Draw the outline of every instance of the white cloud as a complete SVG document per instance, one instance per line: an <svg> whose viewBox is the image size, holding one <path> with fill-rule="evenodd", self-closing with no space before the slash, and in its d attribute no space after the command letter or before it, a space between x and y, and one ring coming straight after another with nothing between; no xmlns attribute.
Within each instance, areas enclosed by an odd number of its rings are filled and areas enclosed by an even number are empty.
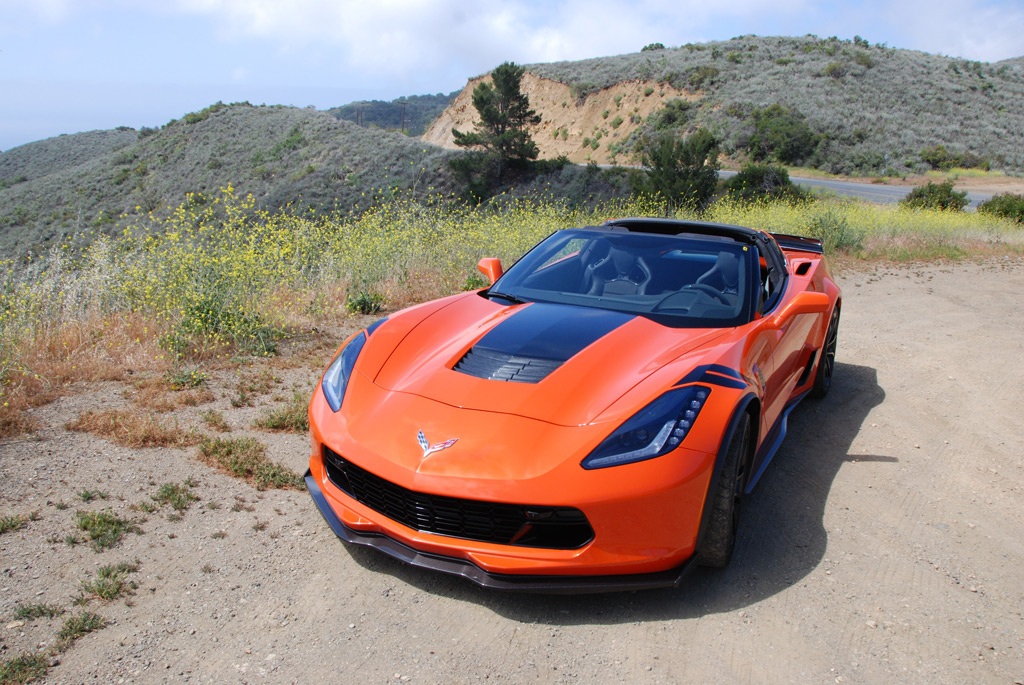
<svg viewBox="0 0 1024 685"><path fill-rule="evenodd" d="M894 5L890 10L895 24L902 28L911 44L895 47L912 47L930 52L984 61L994 61L1024 55L1024 7L1018 2L957 2L950 0L934 0L928 3L917 2L904 6Z"/></svg>

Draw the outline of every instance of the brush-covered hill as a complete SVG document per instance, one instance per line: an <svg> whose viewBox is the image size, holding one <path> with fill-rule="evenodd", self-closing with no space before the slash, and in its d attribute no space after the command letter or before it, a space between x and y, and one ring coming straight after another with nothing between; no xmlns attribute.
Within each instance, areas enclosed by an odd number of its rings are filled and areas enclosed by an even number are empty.
<svg viewBox="0 0 1024 685"><path fill-rule="evenodd" d="M110 153L134 142L138 137L138 132L128 127L118 129L96 131L59 136L23 145L0 154L0 184L4 187L31 180L66 169L75 167L96 157Z"/></svg>
<svg viewBox="0 0 1024 685"><path fill-rule="evenodd" d="M564 154L574 161L629 162L638 132L658 128L689 132L706 126L722 141L723 151L738 161L748 158L758 114L777 104L805 123L814 136L814 147L802 162L829 172L859 174L904 173L928 168L921 151L941 144L952 157L969 154L997 168L1024 169L1024 58L988 64L871 44L866 40L742 36L736 39L578 61L528 65L523 88L543 122L532 132L545 158ZM451 148L451 127L469 131L475 118L470 95L479 79L473 79L425 135L423 139Z"/></svg>
<svg viewBox="0 0 1024 685"><path fill-rule="evenodd" d="M149 211L160 212L183 204L188 193L216 194L230 183L240 195L253 194L260 208L271 210L290 204L295 208L337 209L343 211L367 206L375 193L383 191L451 192L454 188L446 160L451 153L396 132L367 129L317 110L286 107L254 107L247 104L217 104L156 129L102 131L52 138L0 153L0 252L15 257L30 249L40 250L69 236L93 230L112 234Z"/></svg>

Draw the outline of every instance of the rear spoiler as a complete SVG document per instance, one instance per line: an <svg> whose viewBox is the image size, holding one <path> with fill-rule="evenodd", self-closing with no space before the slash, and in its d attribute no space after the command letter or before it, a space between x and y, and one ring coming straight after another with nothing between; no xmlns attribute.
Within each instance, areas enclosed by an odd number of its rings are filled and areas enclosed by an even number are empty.
<svg viewBox="0 0 1024 685"><path fill-rule="evenodd" d="M783 250L790 250L808 252L819 254L823 254L823 248L821 239L786 234L772 233L772 236Z"/></svg>

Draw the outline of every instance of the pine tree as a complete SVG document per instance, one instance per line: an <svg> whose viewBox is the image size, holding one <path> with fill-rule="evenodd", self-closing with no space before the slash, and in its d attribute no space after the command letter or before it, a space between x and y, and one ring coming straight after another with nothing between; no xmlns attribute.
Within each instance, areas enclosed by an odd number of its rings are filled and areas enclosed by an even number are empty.
<svg viewBox="0 0 1024 685"><path fill-rule="evenodd" d="M645 173L633 175L633 191L643 194L660 196L672 206L684 206L702 210L711 200L717 187L718 153L718 144L713 135L705 129L701 129L684 139L667 132L654 139L642 139L640 150L642 163Z"/></svg>
<svg viewBox="0 0 1024 685"><path fill-rule="evenodd" d="M527 126L539 124L542 118L530 107L528 98L521 90L521 80L526 69L511 62L505 62L492 71L491 82L483 81L473 90L473 103L481 119L475 123L476 131L465 133L452 129L455 144L462 147L481 147L496 159L499 183L506 166L521 164L538 157L538 148L527 130Z"/></svg>

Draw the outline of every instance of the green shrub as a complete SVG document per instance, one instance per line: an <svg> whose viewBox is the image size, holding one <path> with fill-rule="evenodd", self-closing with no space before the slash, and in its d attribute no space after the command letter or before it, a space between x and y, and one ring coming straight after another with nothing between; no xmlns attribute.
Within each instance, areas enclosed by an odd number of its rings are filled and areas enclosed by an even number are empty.
<svg viewBox="0 0 1024 685"><path fill-rule="evenodd" d="M220 100L218 102L197 112L189 113L183 117L183 121L187 124L193 124L198 123L206 119L212 114L225 108L226 106Z"/></svg>
<svg viewBox="0 0 1024 685"><path fill-rule="evenodd" d="M347 310L353 313L357 313L367 315L378 313L383 307L384 303L384 298L380 294L371 292L364 290L357 290L349 293L346 299L345 306Z"/></svg>
<svg viewBox="0 0 1024 685"><path fill-rule="evenodd" d="M804 194L790 179L785 168L775 166L748 164L738 173L723 183L729 197L735 200L746 202L750 202L762 200L779 200L796 201L804 198Z"/></svg>
<svg viewBox="0 0 1024 685"><path fill-rule="evenodd" d="M686 81L690 88L694 90L699 89L705 85L711 85L720 72L719 68L709 65L700 65L687 70L686 75Z"/></svg>
<svg viewBox="0 0 1024 685"><path fill-rule="evenodd" d="M957 192L953 190L953 181L946 181L941 183L930 182L923 186L916 187L900 202L901 206L909 208L934 209L957 211L962 211L969 203L966 191Z"/></svg>
<svg viewBox="0 0 1024 685"><path fill-rule="evenodd" d="M955 167L968 168L981 168L988 171L990 165L988 160L969 152L957 153L951 151L941 144L924 147L920 152L921 159L934 169L939 170L948 170Z"/></svg>
<svg viewBox="0 0 1024 685"><path fill-rule="evenodd" d="M691 119L693 115L693 103L681 98L674 98L667 101L663 108L652 114L650 120L655 130L674 130L685 126Z"/></svg>
<svg viewBox="0 0 1024 685"><path fill-rule="evenodd" d="M768 107L755 110L752 115L754 130L748 143L749 152L755 161L759 161L772 158L784 164L797 164L809 157L814 151L820 139L806 122L804 116L794 108L790 109L778 104L774 104Z"/></svg>
<svg viewBox="0 0 1024 685"><path fill-rule="evenodd" d="M302 134L300 126L297 123L291 130L286 138L275 145L272 149L270 153L272 159L279 159L287 152L294 151L306 143L305 139Z"/></svg>
<svg viewBox="0 0 1024 685"><path fill-rule="evenodd" d="M1009 193L1005 193L993 197L979 204L977 211L1006 218L1020 224L1024 224L1024 196Z"/></svg>
<svg viewBox="0 0 1024 685"><path fill-rule="evenodd" d="M239 351L266 356L275 354L277 350L276 341L283 335L283 331L270 325L262 316L235 311L215 297L201 297L187 307L174 330L161 338L161 346L181 358L189 357L191 351L210 342L232 342Z"/></svg>
<svg viewBox="0 0 1024 685"><path fill-rule="evenodd" d="M813 237L821 239L825 251L829 253L838 251L847 252L854 252L861 249L864 234L862 230L852 227L847 219L831 209L822 214L814 217L808 229L808 233Z"/></svg>
<svg viewBox="0 0 1024 685"><path fill-rule="evenodd" d="M827 65L823 72L825 76L836 79L842 79L847 73L847 68L843 63L837 62L832 62Z"/></svg>
<svg viewBox="0 0 1024 685"><path fill-rule="evenodd" d="M871 68L874 66L874 62L870 56L866 53L862 52L858 52L855 56L855 61L858 65L863 66L866 68Z"/></svg>
<svg viewBox="0 0 1024 685"><path fill-rule="evenodd" d="M648 51L664 50L666 46L662 43L658 42L654 42L647 45L641 48L641 52Z"/></svg>

